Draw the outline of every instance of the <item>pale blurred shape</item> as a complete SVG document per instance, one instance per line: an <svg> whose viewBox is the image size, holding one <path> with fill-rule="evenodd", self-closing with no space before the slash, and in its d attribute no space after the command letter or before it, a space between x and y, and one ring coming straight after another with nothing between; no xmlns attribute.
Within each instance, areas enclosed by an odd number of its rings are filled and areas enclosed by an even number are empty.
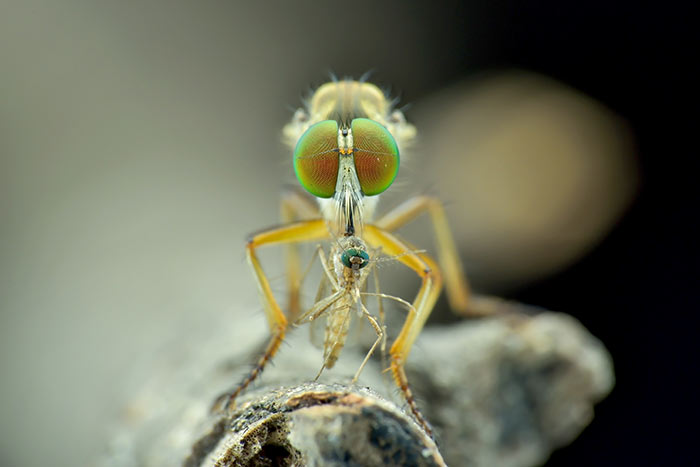
<svg viewBox="0 0 700 467"><path fill-rule="evenodd" d="M461 84L445 91L420 107L415 120L422 135L420 164L424 177L435 182L439 195L447 202L452 226L470 274L479 285L494 290L504 290L542 277L560 270L585 254L608 232L633 199L638 183L638 171L630 131L622 120L596 101L547 78L523 72L511 72Z"/></svg>

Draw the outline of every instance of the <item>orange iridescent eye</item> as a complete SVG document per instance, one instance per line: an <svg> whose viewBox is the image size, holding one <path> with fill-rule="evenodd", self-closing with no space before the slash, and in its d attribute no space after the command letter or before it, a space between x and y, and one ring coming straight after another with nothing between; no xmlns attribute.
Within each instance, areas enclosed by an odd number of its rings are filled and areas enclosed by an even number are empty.
<svg viewBox="0 0 700 467"><path fill-rule="evenodd" d="M399 153L397 144L390 132L382 125L372 120L364 118L357 118L352 121L351 126L353 141L353 149L355 166L360 185L364 194L368 196L378 195L387 189L392 183L398 173L399 163Z"/></svg>
<svg viewBox="0 0 700 467"><path fill-rule="evenodd" d="M333 120L327 120L312 125L300 138L295 148L293 157L295 173L299 181L304 188L315 196L323 198L329 198L334 196L339 167L338 126L337 122Z"/></svg>

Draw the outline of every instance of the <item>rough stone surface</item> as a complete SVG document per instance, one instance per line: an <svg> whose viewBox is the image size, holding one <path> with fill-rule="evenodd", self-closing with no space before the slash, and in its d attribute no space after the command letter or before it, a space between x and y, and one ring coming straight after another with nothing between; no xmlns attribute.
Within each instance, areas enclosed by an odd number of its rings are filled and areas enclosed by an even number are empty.
<svg viewBox="0 0 700 467"><path fill-rule="evenodd" d="M221 326L195 347L178 351L152 367L150 379L134 398L99 465L115 467L129 466L298 465L399 465L413 458L439 466L439 454L430 454L430 442L409 416L396 388L381 371L380 358L371 360L364 370L358 386L344 386L364 358L365 346L348 344L334 370L323 373L321 380L332 384L303 383L314 377L321 363L321 352L310 344L306 332L294 332L260 382L239 400L237 408L227 418L209 414L209 407L218 394L233 386L247 368L266 333L263 325L258 331ZM434 427L440 452L449 466L528 466L542 464L553 450L572 441L593 418L593 405L610 391L614 383L611 359L604 347L573 318L561 313L542 312L531 316L516 313L425 328L414 347L407 364L408 377L425 416Z"/></svg>
<svg viewBox="0 0 700 467"><path fill-rule="evenodd" d="M223 417L195 444L185 463L186 467L251 465L256 466L292 466L397 465L438 466L445 465L434 443L421 428L396 406L366 388L307 383L296 387L257 391L243 399L238 408L229 415Z"/></svg>
<svg viewBox="0 0 700 467"><path fill-rule="evenodd" d="M574 318L562 313L543 313L530 317L514 315L509 318L482 320L426 330L420 343L425 350L412 355L408 376L416 391L425 402L425 415L435 426L443 455L449 464L484 466L525 466L542 464L554 449L570 443L593 419L593 405L607 395L614 383L611 359L602 344L585 330Z"/></svg>

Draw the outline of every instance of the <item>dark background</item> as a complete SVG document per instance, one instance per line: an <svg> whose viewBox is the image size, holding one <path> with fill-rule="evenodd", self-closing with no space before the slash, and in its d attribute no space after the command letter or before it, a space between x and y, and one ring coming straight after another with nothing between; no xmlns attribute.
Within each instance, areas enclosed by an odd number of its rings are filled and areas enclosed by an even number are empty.
<svg viewBox="0 0 700 467"><path fill-rule="evenodd" d="M479 33L488 50L465 59L465 66L454 73L469 73L470 68L513 65L548 74L603 102L630 122L636 137L643 183L637 200L622 221L592 253L567 270L516 294L516 298L552 309L566 310L581 320L591 332L605 342L614 357L617 382L612 394L596 407L596 419L573 444L554 453L547 465L692 465L698 458L692 448L691 431L682 427L686 409L682 402L690 393L691 381L697 377L697 366L690 363L698 329L689 321L697 306L694 291L697 279L697 209L691 192L695 152L685 140L690 134L690 121L682 110L690 95L691 42L688 11L674 4L623 2L533 2L523 5L518 2L501 2L487 13L486 25ZM464 37L463 45L466 50L471 39Z"/></svg>

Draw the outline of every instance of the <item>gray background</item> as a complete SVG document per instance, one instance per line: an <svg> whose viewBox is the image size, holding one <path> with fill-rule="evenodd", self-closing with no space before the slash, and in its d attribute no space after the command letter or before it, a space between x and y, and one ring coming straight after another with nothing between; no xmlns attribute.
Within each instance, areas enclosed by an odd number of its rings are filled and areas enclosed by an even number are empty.
<svg viewBox="0 0 700 467"><path fill-rule="evenodd" d="M251 317L260 311L241 248L246 234L276 222L281 183L294 182L279 131L309 87L324 82L331 70L342 76L378 69L383 83L398 83L408 96L417 97L458 52L449 47L451 31L434 32L412 6L358 1L348 5L316 2L249 3L158 1L147 2L41 1L4 1L0 2L0 145L1 209L0 358L2 385L0 392L0 465L40 465L48 459L55 465L83 465L101 449L101 442L124 399L122 383L134 361L152 353L193 326L206 327L208 321L232 312L234 302L241 300Z"/></svg>

